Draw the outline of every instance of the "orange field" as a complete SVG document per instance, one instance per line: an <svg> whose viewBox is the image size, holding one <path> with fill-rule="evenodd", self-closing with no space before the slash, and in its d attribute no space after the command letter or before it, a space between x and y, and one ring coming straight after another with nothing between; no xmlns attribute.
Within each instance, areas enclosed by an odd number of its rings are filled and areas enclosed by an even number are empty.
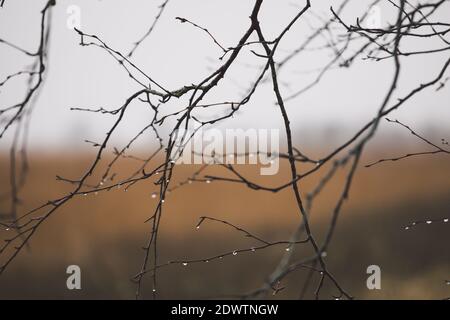
<svg viewBox="0 0 450 320"><path fill-rule="evenodd" d="M383 164L370 168L359 168L347 202L344 206L333 241L326 258L330 270L344 287L357 298L426 298L444 298L450 295L449 288L444 282L450 277L450 254L448 248L448 224L423 225L408 231L403 230L403 226L415 220L448 217L450 213L450 162L447 156L431 156ZM143 254L142 249L150 226L144 222L153 212L156 202L150 195L157 187L149 179L125 192L123 188L77 198L52 216L35 235L28 250L23 251L0 278L0 298L134 298L135 285L129 280L139 270ZM204 258L232 250L250 247L255 243L222 224L212 222L204 223L198 231L195 227L200 216L208 216L226 220L268 240L287 240L301 220L290 188L278 193L251 190L242 185L215 181L209 184L197 182L175 190L166 198L159 239L159 261ZM211 298L232 297L257 289L275 267L283 254L286 247L280 246L253 253L244 253L208 263L169 266L160 270L158 277L158 291L161 298ZM55 180L56 174L69 178L77 178L92 159L88 156L34 154L28 183L21 194L21 212L38 205L71 190L71 186ZM342 188L345 170L340 170L338 175L315 202L311 214L313 232L321 239L328 225L332 209ZM300 269L284 280L286 288L278 294L269 298L298 298L306 273ZM70 291L65 288L66 266L78 264L82 270L82 291ZM266 184L275 186L288 178L288 169L282 164L280 176L257 178L254 166L237 167L244 174ZM380 265L382 272L382 290L371 290L366 289L366 267L372 264ZM3 156L0 169L0 192L8 191L8 160ZM178 166L173 183L182 181L195 171L195 166ZM132 171L134 163L128 160L117 165L118 176ZM319 178L314 176L300 183L301 190L309 191ZM222 168L211 167L207 174L227 175ZM325 299L335 293L328 283L322 294ZM296 254L299 259L311 253L300 247ZM145 288L146 296L151 295L151 284L148 278ZM8 201L2 201L0 211L8 210ZM374 153L364 159L363 163L377 158ZM0 234L4 239L10 231L2 230ZM318 279L314 277L312 285L316 286Z"/></svg>

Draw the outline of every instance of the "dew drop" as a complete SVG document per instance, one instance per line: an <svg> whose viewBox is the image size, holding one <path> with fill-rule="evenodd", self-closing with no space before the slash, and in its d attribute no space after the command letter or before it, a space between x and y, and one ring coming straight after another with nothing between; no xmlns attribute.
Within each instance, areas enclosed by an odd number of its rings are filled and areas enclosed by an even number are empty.
<svg viewBox="0 0 450 320"><path fill-rule="evenodd" d="M253 246L251 249L252 252L255 252L256 250Z"/></svg>
<svg viewBox="0 0 450 320"><path fill-rule="evenodd" d="M9 228L4 229L7 231L8 231L11 229Z"/></svg>
<svg viewBox="0 0 450 320"><path fill-rule="evenodd" d="M285 251L289 252L290 251L290 247L286 247L285 250Z"/></svg>
<svg viewBox="0 0 450 320"><path fill-rule="evenodd" d="M403 229L405 230L409 230L410 228L411 227L407 226Z"/></svg>
<svg viewBox="0 0 450 320"><path fill-rule="evenodd" d="M199 230L200 228L200 226L196 226L196 230Z"/></svg>
<svg viewBox="0 0 450 320"><path fill-rule="evenodd" d="M237 255L237 251L233 251L232 255L233 253L233 256L235 256Z"/></svg>
<svg viewBox="0 0 450 320"><path fill-rule="evenodd" d="M154 191L151 195L151 199L152 197L153 199L157 197L157 193L155 192Z"/></svg>
<svg viewBox="0 0 450 320"><path fill-rule="evenodd" d="M156 291L156 289L153 289L152 292L155 293Z"/></svg>
<svg viewBox="0 0 450 320"><path fill-rule="evenodd" d="M450 220L447 218L446 218L442 221L446 223Z"/></svg>
<svg viewBox="0 0 450 320"><path fill-rule="evenodd" d="M431 220L427 220L426 222L427 224L431 224L433 222Z"/></svg>
<svg viewBox="0 0 450 320"><path fill-rule="evenodd" d="M209 180L206 180L206 183L209 184L211 183L211 180L207 179Z"/></svg>
<svg viewBox="0 0 450 320"><path fill-rule="evenodd" d="M87 196L87 193L84 193L83 196Z"/></svg>
<svg viewBox="0 0 450 320"><path fill-rule="evenodd" d="M321 256L325 258L326 256L327 258L327 252L325 251L321 253Z"/></svg>
<svg viewBox="0 0 450 320"><path fill-rule="evenodd" d="M182 264L183 266L187 266L189 264L187 262L183 262Z"/></svg>

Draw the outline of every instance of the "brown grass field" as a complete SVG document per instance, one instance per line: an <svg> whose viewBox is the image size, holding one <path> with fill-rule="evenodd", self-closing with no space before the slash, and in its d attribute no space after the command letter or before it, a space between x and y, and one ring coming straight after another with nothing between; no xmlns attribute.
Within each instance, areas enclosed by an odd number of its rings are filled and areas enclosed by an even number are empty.
<svg viewBox="0 0 450 320"><path fill-rule="evenodd" d="M450 287L444 283L450 276L450 253L448 249L448 225L442 224L418 226L415 230L404 231L402 226L416 220L447 217L450 213L450 162L447 156L430 156L383 164L370 168L360 167L339 221L335 236L326 258L330 270L347 290L359 299L440 299L450 296ZM144 244L150 226L143 221L152 214L156 201L149 196L156 188L152 181L145 181L126 192L122 189L77 198L52 216L36 234L29 249L24 251L0 278L0 299L25 298L107 299L118 298L133 299L135 287L130 279L139 269L143 254L141 248ZM236 249L251 247L253 242L221 224L205 223L199 230L195 229L199 217L205 215L229 221L269 240L288 240L290 234L301 221L290 189L275 194L262 191L252 191L244 186L215 181L211 184L194 183L173 191L166 200L159 241L160 261L201 258ZM158 291L161 298L220 298L248 292L259 287L274 268L284 252L285 247L281 246L254 253L244 253L208 263L194 264L186 266L174 265L160 270ZM22 212L70 190L66 183L54 181L56 174L75 179L92 159L88 156L54 155L32 154L30 180L21 194L23 202ZM320 240L330 219L331 211L341 189L345 172L341 170L339 176L327 187L314 205L311 213L313 231ZM300 270L285 278L286 289L271 298L298 298L306 273ZM82 267L82 291L68 291L65 286L65 268L72 263ZM380 265L382 272L382 289L370 291L366 287L366 267L372 264ZM250 166L239 168L246 175L270 185L276 185L288 176L283 164L280 176L257 178L255 168ZM8 159L3 155L0 164L0 192L8 191ZM181 166L176 168L176 181L182 181L195 170L195 166ZM129 160L118 165L118 173L132 171L133 162ZM317 176L300 183L301 190L307 190L317 182ZM321 295L325 298L335 293L327 283ZM221 168L211 167L207 173L225 175ZM300 249L296 254L298 258L310 254L308 250ZM147 280L145 296L150 298L151 284ZM8 201L0 203L0 212L8 209ZM2 239L10 231L1 230ZM319 279L314 278L313 287Z"/></svg>

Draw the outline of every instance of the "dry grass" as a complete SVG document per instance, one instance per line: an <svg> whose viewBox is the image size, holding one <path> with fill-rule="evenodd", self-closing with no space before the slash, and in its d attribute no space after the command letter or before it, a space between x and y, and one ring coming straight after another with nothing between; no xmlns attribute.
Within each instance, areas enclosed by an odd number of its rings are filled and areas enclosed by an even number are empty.
<svg viewBox="0 0 450 320"><path fill-rule="evenodd" d="M445 172L449 172L450 164L446 158L439 157L410 159L401 164L395 163L360 169L339 222L336 237L327 258L330 268L347 288L358 298L443 298L450 294L443 281L449 277L450 258L445 244L448 240L448 225L425 226L411 232L402 232L402 225L417 219L448 216L450 208L450 180ZM148 225L142 223L152 212L155 201L149 195L156 189L151 180L125 192L121 189L77 199L55 214L33 239L31 250L23 253L0 279L0 298L133 298L134 288L129 279L138 270ZM206 224L196 232L195 226L200 216L205 215L228 220L270 240L286 240L300 220L290 190L274 194L261 191L251 191L243 186L218 182L189 184L171 193L167 199L161 230L160 248L161 262L173 259L197 258L252 245L248 240L221 225ZM159 292L162 298L188 298L219 297L229 294L242 293L257 287L273 268L283 252L283 246L252 254L244 254L205 264L184 266L171 266L161 271ZM68 186L54 179L56 173L71 178L78 176L90 157L52 156L35 155L29 182L21 196L25 201L24 207L29 208L69 190ZM323 233L342 182L343 175L330 184L316 203L312 214L314 231L319 234ZM71 292L65 289L65 266L78 263L83 269L83 291ZM371 264L380 264L383 273L382 290L377 292L365 288L366 267ZM277 298L297 298L304 274L299 271L286 280L287 287ZM0 169L1 192L8 189L7 163L4 157ZM178 176L181 180L193 172L193 166L177 167ZM257 179L255 167L241 167L242 172ZM283 173L278 177L265 177L266 182L275 185L283 179ZM119 165L120 172L130 172L132 166L129 161ZM310 179L300 185L305 191L317 181ZM217 168L211 168L210 174L224 174ZM0 209L6 209L8 204L2 203ZM324 291L324 297L334 292ZM299 250L299 256L308 252Z"/></svg>

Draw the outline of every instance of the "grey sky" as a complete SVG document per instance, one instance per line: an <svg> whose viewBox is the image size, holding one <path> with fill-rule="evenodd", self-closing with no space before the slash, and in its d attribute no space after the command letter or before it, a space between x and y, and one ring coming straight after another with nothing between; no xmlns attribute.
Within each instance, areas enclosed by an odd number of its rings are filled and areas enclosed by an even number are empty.
<svg viewBox="0 0 450 320"><path fill-rule="evenodd" d="M52 16L53 24L48 77L39 99L31 126L31 148L64 147L70 149L83 145L84 138L95 141L102 138L112 120L112 116L70 111L69 107L116 108L130 95L139 88L107 53L98 48L79 46L79 35L66 27L68 6L75 5L81 9L81 27L84 32L96 34L113 48L126 53L151 25L161 0L132 0L128 1L112 0L58 0ZM220 66L220 50L205 33L187 24L181 24L175 17L184 17L208 29L224 47L234 46L249 25L249 16L253 2L249 0L171 0L151 36L145 40L135 53L133 61L155 79L171 90L200 81L212 70ZM392 59L379 62L359 61L350 69L331 70L323 79L321 84L287 104L298 142L325 136L333 128L342 134L360 126L373 117L389 85L392 74ZM37 48L40 13L45 0L6 0L5 8L0 9L0 37L32 51ZM412 103L408 103L393 116L420 128L431 126L446 129L450 118L450 91L446 88L438 92L431 89L417 97ZM258 89L252 101L233 119L223 123L223 127L240 127L275 128L281 126L281 117L274 105L274 99L269 82ZM259 70L252 65L265 63L246 50L231 70L227 78L207 98L208 102L239 99ZM280 72L280 81L290 84L281 88L285 96L307 85L318 73L302 73L327 64L331 52L325 51L321 53L313 52L299 56ZM429 56L414 56L404 60L398 97L435 76L447 58L446 53ZM266 0L261 11L261 25L269 38L281 30L302 5L303 1ZM300 43L320 22L311 14L307 14L307 19L292 28L282 44L276 60L281 58ZM0 81L31 62L30 58L4 45L0 45ZM149 114L141 104L136 104L115 139L123 141L140 130ZM5 107L23 97L25 86L24 81L15 81L0 90L0 106ZM342 17L352 24L370 1L355 1ZM331 15L329 6L338 7L341 1L312 1L312 10L323 17ZM387 1L381 6L381 22L389 21L389 5ZM7 147L12 131L0 143L0 149ZM174 101L169 108L180 108L186 101ZM256 52L262 52L260 47L254 46ZM319 41L312 46L324 44ZM446 13L450 15L448 3Z"/></svg>

